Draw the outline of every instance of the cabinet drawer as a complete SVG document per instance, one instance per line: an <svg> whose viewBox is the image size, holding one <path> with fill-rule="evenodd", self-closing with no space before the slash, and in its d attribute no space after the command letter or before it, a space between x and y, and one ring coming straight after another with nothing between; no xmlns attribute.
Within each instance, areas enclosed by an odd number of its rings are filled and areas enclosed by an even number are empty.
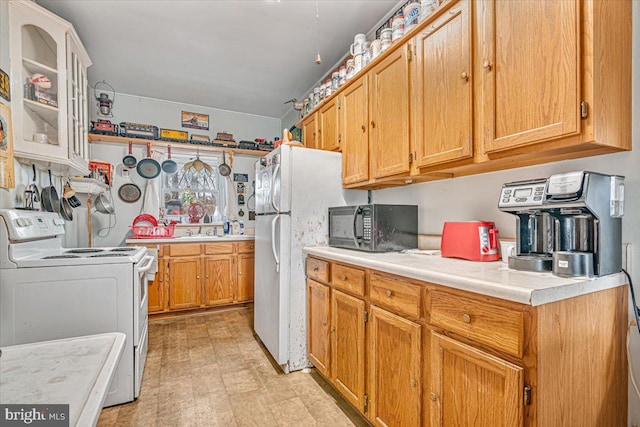
<svg viewBox="0 0 640 427"><path fill-rule="evenodd" d="M421 290L420 286L396 280L375 274L370 275L369 293L371 302L388 308L399 313L415 317L420 317L420 310Z"/></svg>
<svg viewBox="0 0 640 427"><path fill-rule="evenodd" d="M362 270L345 266L338 264L332 264L331 273L331 282L333 286L347 291L360 296L364 296L365 284L364 282L365 272Z"/></svg>
<svg viewBox="0 0 640 427"><path fill-rule="evenodd" d="M240 242L236 245L238 245L238 253L242 254L249 253L254 253L255 247L255 242L251 241L247 241L245 242Z"/></svg>
<svg viewBox="0 0 640 427"><path fill-rule="evenodd" d="M204 253L207 255L226 254L232 254L234 249L233 247L233 243L205 243L205 249Z"/></svg>
<svg viewBox="0 0 640 427"><path fill-rule="evenodd" d="M173 244L168 246L168 255L172 257L181 256L189 256L200 255L200 244Z"/></svg>
<svg viewBox="0 0 640 427"><path fill-rule="evenodd" d="M327 283L329 279L328 275L329 267L329 262L325 261L309 257L308 256L306 264L306 273L307 277L312 278L321 282Z"/></svg>
<svg viewBox="0 0 640 427"><path fill-rule="evenodd" d="M431 295L430 312L431 323L446 330L459 334L470 339L518 357L523 357L524 327L524 312L449 294L433 291Z"/></svg>

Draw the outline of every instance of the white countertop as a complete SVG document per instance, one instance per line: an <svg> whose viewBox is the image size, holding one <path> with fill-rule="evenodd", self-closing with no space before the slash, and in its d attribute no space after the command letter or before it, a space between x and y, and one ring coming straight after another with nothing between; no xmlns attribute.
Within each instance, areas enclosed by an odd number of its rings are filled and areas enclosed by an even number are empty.
<svg viewBox="0 0 640 427"><path fill-rule="evenodd" d="M5 404L69 404L69 426L96 426L105 398L118 363L122 354L126 337L124 333L106 333L95 335L4 347L0 359L0 403Z"/></svg>
<svg viewBox="0 0 640 427"><path fill-rule="evenodd" d="M621 273L591 279L585 278L561 278L549 273L537 273L512 270L506 264L499 261L493 262L475 262L432 255L393 253L372 253L329 247L306 247L303 252L311 255L424 281L534 306L545 304L627 284L625 275Z"/></svg>
<svg viewBox="0 0 640 427"><path fill-rule="evenodd" d="M127 244L155 244L178 243L193 243L216 242L247 241L253 241L255 237L254 235L234 235L220 236L195 235L191 236L184 236L168 238L128 238L126 241Z"/></svg>

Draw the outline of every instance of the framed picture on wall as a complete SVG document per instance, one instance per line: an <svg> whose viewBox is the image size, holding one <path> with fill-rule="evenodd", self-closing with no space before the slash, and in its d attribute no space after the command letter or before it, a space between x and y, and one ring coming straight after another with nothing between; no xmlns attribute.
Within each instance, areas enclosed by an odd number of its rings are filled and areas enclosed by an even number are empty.
<svg viewBox="0 0 640 427"><path fill-rule="evenodd" d="M196 129L209 130L209 115L197 113L182 111L182 120L181 118L182 127Z"/></svg>
<svg viewBox="0 0 640 427"><path fill-rule="evenodd" d="M13 138L12 132L11 111L10 107L0 102L0 188L14 188L15 184L14 165Z"/></svg>
<svg viewBox="0 0 640 427"><path fill-rule="evenodd" d="M9 101L11 100L10 96L10 92L9 77L1 68L0 70L0 96Z"/></svg>

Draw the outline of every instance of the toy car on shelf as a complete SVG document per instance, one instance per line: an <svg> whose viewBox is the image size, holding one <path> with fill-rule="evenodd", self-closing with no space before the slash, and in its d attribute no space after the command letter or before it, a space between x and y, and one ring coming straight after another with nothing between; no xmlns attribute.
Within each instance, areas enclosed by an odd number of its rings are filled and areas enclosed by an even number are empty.
<svg viewBox="0 0 640 427"><path fill-rule="evenodd" d="M160 140L165 141L172 142L189 143L188 136L188 132L176 130L160 128Z"/></svg>
<svg viewBox="0 0 640 427"><path fill-rule="evenodd" d="M119 124L120 130L120 135L124 137L140 138L156 140L159 139L159 129L157 126L127 122L122 122Z"/></svg>
<svg viewBox="0 0 640 427"><path fill-rule="evenodd" d="M109 120L99 119L96 121L91 121L91 128L90 133L106 135L119 136L119 128L117 124L112 124Z"/></svg>

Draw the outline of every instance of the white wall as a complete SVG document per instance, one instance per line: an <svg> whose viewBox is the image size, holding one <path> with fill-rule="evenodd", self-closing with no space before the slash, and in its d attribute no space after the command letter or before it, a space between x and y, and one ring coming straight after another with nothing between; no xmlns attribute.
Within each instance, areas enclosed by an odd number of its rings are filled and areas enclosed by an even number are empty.
<svg viewBox="0 0 640 427"><path fill-rule="evenodd" d="M623 220L623 241L632 244L632 264L631 272L638 295L640 293L640 44L640 2L634 2L633 7L633 140L634 151L535 166L439 181L412 185L400 188L375 191L373 197L375 203L407 203L419 205L419 221L420 233L429 234L441 234L444 221L467 220L494 220L502 237L515 237L515 220L512 215L500 212L497 207L500 188L503 183L517 180L546 177L552 174L577 170L587 170L609 174L625 175L626 196L625 216ZM640 381L640 336L634 328L631 332L632 342L631 352L634 368ZM630 387L629 404L629 423L640 424L640 402Z"/></svg>
<svg viewBox="0 0 640 427"><path fill-rule="evenodd" d="M236 141L251 140L262 137L272 139L281 133L281 123L280 119L233 112L205 107L123 94L116 94L113 111L114 117L110 119L114 124L124 121L153 124L161 127L203 134L215 137L216 132L227 131L233 134ZM106 237L100 237L94 232L94 246L110 246L120 244L127 234L132 221L140 212L142 200L135 203L123 203L117 195L118 188L130 179L144 191L146 180L139 177L135 171L130 174L130 178L124 178L120 173L122 169L121 161L128 149L127 145L108 143L92 143L91 151L93 160L106 161L116 166L113 189L114 201L117 214L117 223ZM254 156L236 155L233 162L233 173L249 173L249 182L246 186L245 201L251 193L251 184L255 176L255 163L259 158ZM180 127L181 110L210 115L210 131L194 130ZM94 230L108 226L108 216L97 213L92 216ZM241 207L246 215L237 218L244 221L247 228L252 228L254 221L248 221L248 210L246 205ZM146 156L144 146L134 146L134 156L140 160ZM78 246L87 245L86 233L79 233ZM235 217L239 209L230 204L229 217ZM81 212L81 223L86 222L86 212ZM197 146L189 146L191 153L195 154ZM180 152L185 153L181 147Z"/></svg>

